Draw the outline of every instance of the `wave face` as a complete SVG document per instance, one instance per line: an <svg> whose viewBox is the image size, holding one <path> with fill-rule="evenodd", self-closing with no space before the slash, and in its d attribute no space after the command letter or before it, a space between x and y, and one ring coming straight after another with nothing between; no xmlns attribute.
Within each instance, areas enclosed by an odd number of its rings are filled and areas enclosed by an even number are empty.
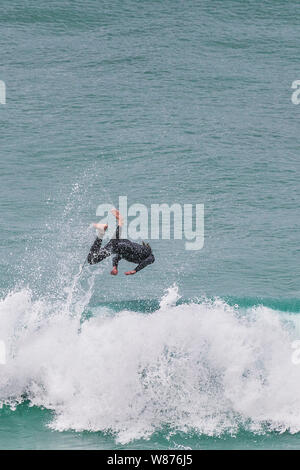
<svg viewBox="0 0 300 470"><path fill-rule="evenodd" d="M1 366L0 387L0 401L13 407L28 399L30 404L54 410L54 417L49 426L55 430L96 431L112 432L121 444L140 438L148 438L155 432L167 427L173 431L194 432L211 436L237 432L241 429L262 433L274 430L294 433L300 431L300 399L296 392L300 385L300 368L293 364L291 345L295 335L294 325L281 313L263 306L244 309L230 306L221 300L194 302L178 305L179 296L177 287L172 285L161 300L159 308L153 314L125 310L116 312L106 307L95 308L91 317L80 323L79 316L69 315L58 306L56 312L44 300L34 300L29 289L11 293L0 303L0 330L7 347L7 364Z"/></svg>

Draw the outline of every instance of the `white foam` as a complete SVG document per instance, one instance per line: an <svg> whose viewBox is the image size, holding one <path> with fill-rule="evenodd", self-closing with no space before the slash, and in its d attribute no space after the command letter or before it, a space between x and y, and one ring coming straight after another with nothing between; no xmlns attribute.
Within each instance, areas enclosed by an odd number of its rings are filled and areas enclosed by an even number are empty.
<svg viewBox="0 0 300 470"><path fill-rule="evenodd" d="M125 311L109 316L106 310L83 324L80 332L78 319L56 305L56 314L46 301L34 301L29 290L12 293L0 302L0 339L7 344L6 365L0 365L0 401L16 405L26 394L31 403L54 410L55 416L50 427L62 431L67 429L114 432L121 443L150 435L165 425L174 430L192 430L209 435L218 435L225 431L235 432L239 426L259 432L267 425L268 429L300 431L300 367L292 363L291 334L283 325L280 313L264 307L254 308L242 313L221 301L176 305L179 295L176 286L171 288L161 302L159 310L152 314Z"/></svg>

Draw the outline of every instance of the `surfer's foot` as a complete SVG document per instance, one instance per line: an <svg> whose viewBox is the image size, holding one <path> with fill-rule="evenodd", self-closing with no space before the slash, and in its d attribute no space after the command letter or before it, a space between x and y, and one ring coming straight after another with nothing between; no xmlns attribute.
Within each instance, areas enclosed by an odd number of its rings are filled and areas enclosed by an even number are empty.
<svg viewBox="0 0 300 470"><path fill-rule="evenodd" d="M114 266L111 272L111 275L117 275L118 274L118 270L117 270L116 266Z"/></svg>
<svg viewBox="0 0 300 470"><path fill-rule="evenodd" d="M120 226L123 226L124 220L123 222L123 218L120 213L119 210L118 210L114 208L114 209L111 210L111 212L116 218L118 222L119 227Z"/></svg>
<svg viewBox="0 0 300 470"><path fill-rule="evenodd" d="M108 224L95 223L92 225L96 228L98 235L98 237L102 239L106 230L107 230L108 226Z"/></svg>
<svg viewBox="0 0 300 470"><path fill-rule="evenodd" d="M136 271L134 270L126 272L125 271L125 275L132 275L136 274Z"/></svg>

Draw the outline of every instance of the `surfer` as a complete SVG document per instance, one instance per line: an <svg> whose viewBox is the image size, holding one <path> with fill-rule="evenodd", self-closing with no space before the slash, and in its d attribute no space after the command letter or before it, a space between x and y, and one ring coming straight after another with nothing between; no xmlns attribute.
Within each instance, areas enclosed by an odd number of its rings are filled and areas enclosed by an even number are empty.
<svg viewBox="0 0 300 470"><path fill-rule="evenodd" d="M139 244L126 239L120 238L123 221L121 214L117 209L113 209L112 214L116 217L118 224L115 235L102 249L101 247L104 234L109 225L97 223L93 224L96 229L97 229L98 235L90 250L87 259L88 263L92 265L100 262L112 254L115 255L113 259L113 268L111 272L112 275L118 275L118 264L121 259L124 259L130 262L137 263L136 269L124 273L127 275L131 275L135 274L139 271L155 261L155 259L149 244Z"/></svg>

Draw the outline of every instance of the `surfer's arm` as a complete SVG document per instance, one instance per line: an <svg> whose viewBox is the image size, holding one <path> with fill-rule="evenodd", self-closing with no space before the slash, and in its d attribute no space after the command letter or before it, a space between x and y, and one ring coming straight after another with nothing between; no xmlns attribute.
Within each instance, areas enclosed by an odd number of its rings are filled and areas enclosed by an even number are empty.
<svg viewBox="0 0 300 470"><path fill-rule="evenodd" d="M118 268L118 264L121 259L121 257L118 253L115 257L114 255L113 262L113 266L117 268Z"/></svg>
<svg viewBox="0 0 300 470"><path fill-rule="evenodd" d="M139 263L139 264L135 269L134 271L137 272L143 269L150 264L152 264L155 260L154 255L151 253L149 256Z"/></svg>

